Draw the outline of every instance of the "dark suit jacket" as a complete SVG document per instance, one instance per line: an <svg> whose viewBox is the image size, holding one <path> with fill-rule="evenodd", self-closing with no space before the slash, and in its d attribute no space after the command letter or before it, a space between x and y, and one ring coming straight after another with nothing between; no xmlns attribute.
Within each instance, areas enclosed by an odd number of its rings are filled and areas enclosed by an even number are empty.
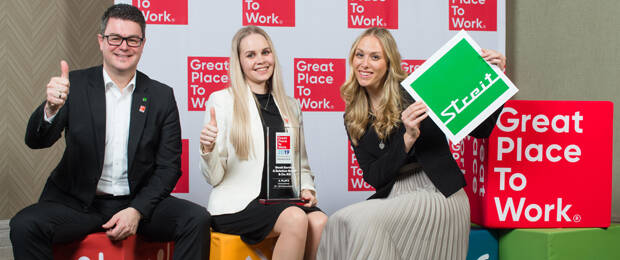
<svg viewBox="0 0 620 260"><path fill-rule="evenodd" d="M28 146L35 149L51 147L59 138L64 130L66 146L62 159L49 176L39 201L52 201L62 203L81 211L88 211L95 196L96 188L103 167L106 129L106 101L102 65L82 70L74 71L69 73L70 91L66 103L58 112L51 124L43 120L45 101L31 115L26 131L25 141ZM132 98L128 146L128 180L130 188L131 206L138 210L147 220L158 202L169 195L181 174L180 168L181 160L181 131L178 111L172 88L149 78L138 70L136 77L136 84ZM144 106L144 112L140 111L140 106Z"/></svg>
<svg viewBox="0 0 620 260"><path fill-rule="evenodd" d="M363 172L363 177L365 181L376 189L376 193L368 199L383 198L388 196L399 174L399 169L406 164L413 162L419 163L424 171L437 189L446 197L448 197L466 185L463 175L453 158L448 145L446 137L437 125L429 118L422 121L420 127L420 135L409 152L405 152L403 136L405 132L405 127L401 124L387 138L384 149L380 149L378 145L380 141L371 125L373 118L372 118L365 132L358 142L358 145L353 147L357 160ZM475 129L470 135L479 138L485 138L489 136L501 111L501 107ZM407 105L414 101L406 100Z"/></svg>

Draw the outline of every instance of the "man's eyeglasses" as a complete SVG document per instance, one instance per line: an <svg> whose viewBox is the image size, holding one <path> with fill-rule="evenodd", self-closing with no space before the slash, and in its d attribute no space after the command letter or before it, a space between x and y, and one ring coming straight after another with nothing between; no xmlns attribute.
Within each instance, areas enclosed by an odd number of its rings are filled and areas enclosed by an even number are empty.
<svg viewBox="0 0 620 260"><path fill-rule="evenodd" d="M126 41L127 45L131 47L140 47L142 43L143 39L143 38L138 37L134 36L126 37L122 37L118 35L104 35L103 37L107 39L108 44L112 46L121 46L123 41Z"/></svg>

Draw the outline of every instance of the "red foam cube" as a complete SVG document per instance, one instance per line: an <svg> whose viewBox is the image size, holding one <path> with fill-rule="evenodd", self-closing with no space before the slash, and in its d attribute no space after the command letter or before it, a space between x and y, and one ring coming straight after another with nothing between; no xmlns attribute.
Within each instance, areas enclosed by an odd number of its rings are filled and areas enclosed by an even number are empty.
<svg viewBox="0 0 620 260"><path fill-rule="evenodd" d="M506 103L494 130L488 139L479 139L467 137L459 143L451 145L453 156L464 174L467 182L465 189L470 201L472 222L486 227L497 228L543 228L566 227L606 227L610 225L611 213L613 130L613 103L604 101L520 101L512 100Z"/></svg>
<svg viewBox="0 0 620 260"><path fill-rule="evenodd" d="M53 246L54 259L71 260L167 260L172 259L173 246L173 242L148 242L138 236L131 236L121 241L113 241L108 238L104 232L90 234L82 240L64 244L57 244Z"/></svg>

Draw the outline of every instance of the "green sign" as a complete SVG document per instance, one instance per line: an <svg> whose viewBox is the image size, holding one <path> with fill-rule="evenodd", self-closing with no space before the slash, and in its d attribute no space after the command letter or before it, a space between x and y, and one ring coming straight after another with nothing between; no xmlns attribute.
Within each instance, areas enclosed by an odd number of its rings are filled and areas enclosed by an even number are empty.
<svg viewBox="0 0 620 260"><path fill-rule="evenodd" d="M422 100L427 106L429 115L432 119L442 130L451 141L456 143L466 136L519 90L514 85L499 68L486 62L480 55L481 49L465 31L461 31L432 56L406 79L401 84L415 100Z"/></svg>

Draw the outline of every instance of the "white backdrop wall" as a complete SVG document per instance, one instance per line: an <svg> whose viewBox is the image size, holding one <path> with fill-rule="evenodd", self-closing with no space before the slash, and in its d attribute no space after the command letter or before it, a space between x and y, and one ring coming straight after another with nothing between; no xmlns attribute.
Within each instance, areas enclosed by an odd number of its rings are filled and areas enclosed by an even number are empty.
<svg viewBox="0 0 620 260"><path fill-rule="evenodd" d="M384 27L390 28L404 60L423 60L430 56L462 28L467 30L474 39L484 48L496 49L505 54L505 0L447 0L441 1L409 0L405 1L387 0L300 0L237 0L233 1L199 0L123 0L116 3L128 3L139 7L147 16L146 44L139 69L151 77L173 87L180 112L183 138L189 140L188 166L185 172L189 178L189 190L175 195L206 206L211 188L204 179L199 169L199 133L203 124L204 112L193 106L190 99L204 98L217 88L217 84L203 84L197 88L190 87L190 65L191 57L197 57L201 60L210 60L214 57L229 57L232 37L236 31L244 25L244 19L258 12L281 23L276 25L270 20L258 25L268 32L272 39L281 65L288 96L299 97L300 87L295 81L296 58L310 63L317 58L323 64L336 63L334 72L316 72L312 75L332 76L337 79L333 84L308 86L312 93L302 98L327 99L331 105L321 109L303 108L304 125L310 165L314 173L320 206L328 215L345 206L365 199L374 192L368 191L348 191L350 171L347 139L343 124L343 109L337 105L339 97L338 88L340 83L348 74L347 54L354 40L365 28L349 28L353 17L369 17L384 23ZM459 26L456 22L458 18L474 22ZM202 72L213 75L226 73L206 69ZM204 95L194 95L192 91L204 87Z"/></svg>

